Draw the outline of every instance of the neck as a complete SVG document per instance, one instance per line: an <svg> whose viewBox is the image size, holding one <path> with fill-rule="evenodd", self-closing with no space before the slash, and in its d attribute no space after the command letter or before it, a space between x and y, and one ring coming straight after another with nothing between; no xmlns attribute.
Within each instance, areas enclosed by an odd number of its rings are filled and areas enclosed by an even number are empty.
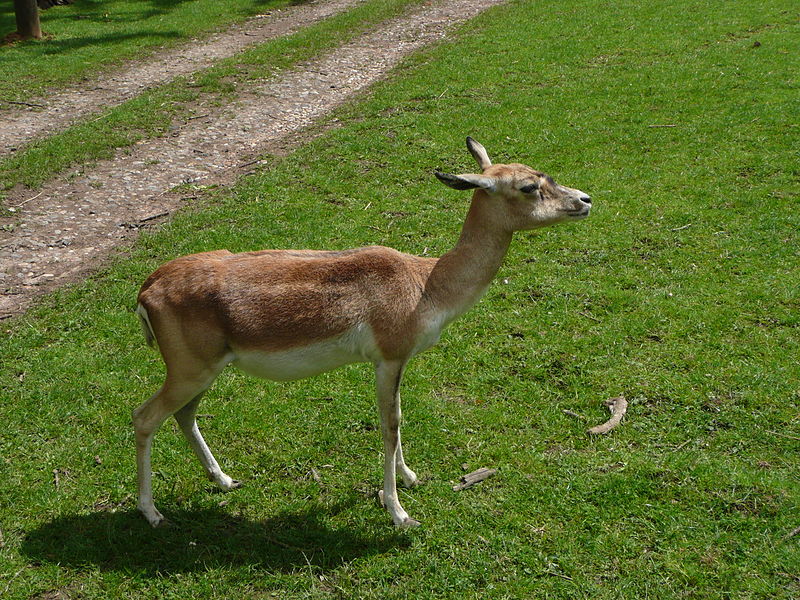
<svg viewBox="0 0 800 600"><path fill-rule="evenodd" d="M493 221L489 207L490 201L483 190L478 190L474 193L472 202L459 239L455 247L439 259L431 273L426 286L427 291L437 307L444 310L454 318L467 310L478 301L496 275L508 250L512 237L512 232L506 230Z"/></svg>

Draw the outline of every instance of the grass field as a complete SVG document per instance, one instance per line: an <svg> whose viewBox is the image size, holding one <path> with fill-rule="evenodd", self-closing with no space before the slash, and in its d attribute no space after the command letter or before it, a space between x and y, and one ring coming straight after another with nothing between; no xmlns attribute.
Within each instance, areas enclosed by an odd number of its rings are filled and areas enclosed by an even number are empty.
<svg viewBox="0 0 800 600"><path fill-rule="evenodd" d="M798 129L798 13L792 1L671 3L518 1L479 17L439 47L414 56L366 98L335 115L343 124L230 189L213 192L164 228L144 235L129 254L89 281L56 294L24 317L3 324L0 382L0 596L12 598L650 598L788 599L800 597L800 536L787 537L800 523L800 298ZM274 385L233 372L220 377L201 405L201 427L225 470L245 485L231 494L216 493L171 422L155 437L155 500L173 526L153 531L135 512L134 445L129 412L160 385L163 370L156 354L144 346L132 310L138 285L156 265L179 254L224 247L234 251L271 247L345 248L379 242L411 253L437 255L453 246L468 203L468 193L446 189L431 176L434 169L462 172L475 168L462 143L468 133L483 143L496 162L523 161L593 195L594 215L583 222L517 236L498 279L478 306L446 331L439 345L413 361L403 384L405 452L425 485L400 493L405 507L424 527L399 533L374 498L382 465L370 366L358 365L299 383ZM621 393L631 402L625 422L606 438L588 438L586 428L607 418L601 401ZM496 467L499 474L468 491L452 492L463 468ZM584 415L586 423L562 413L565 408Z"/></svg>

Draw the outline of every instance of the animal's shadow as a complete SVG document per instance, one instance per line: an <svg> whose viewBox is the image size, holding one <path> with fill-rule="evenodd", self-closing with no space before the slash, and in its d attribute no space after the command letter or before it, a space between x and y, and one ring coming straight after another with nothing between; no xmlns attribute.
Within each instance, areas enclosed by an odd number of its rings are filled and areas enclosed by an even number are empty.
<svg viewBox="0 0 800 600"><path fill-rule="evenodd" d="M34 563L55 563L79 567L92 564L105 571L133 571L152 576L209 569L217 566L260 565L267 569L287 572L311 566L326 569L334 568L355 558L384 552L409 545L409 538L387 526L384 531L370 534L346 524L334 529L323 522L320 515L338 511L327 506L286 513L263 521L256 521L229 515L221 509L186 510L170 511L168 526L151 529L136 511L102 512L85 515L59 517L43 524L27 534L20 550Z"/></svg>

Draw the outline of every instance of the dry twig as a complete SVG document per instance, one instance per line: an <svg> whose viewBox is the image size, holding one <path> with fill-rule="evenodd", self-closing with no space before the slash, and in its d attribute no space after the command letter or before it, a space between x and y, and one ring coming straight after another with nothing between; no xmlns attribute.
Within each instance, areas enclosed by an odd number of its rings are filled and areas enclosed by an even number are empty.
<svg viewBox="0 0 800 600"><path fill-rule="evenodd" d="M580 414L568 409L563 409L562 411L565 415L573 417L583 421L587 420L585 419L587 418Z"/></svg>
<svg viewBox="0 0 800 600"><path fill-rule="evenodd" d="M36 108L46 108L46 106L41 104L32 103L17 101L6 101L7 103L17 105Z"/></svg>
<svg viewBox="0 0 800 600"><path fill-rule="evenodd" d="M622 396L608 399L605 403L608 407L612 415L608 421L601 425L599 425L588 430L589 433L597 435L606 434L620 424L621 421L627 410L627 400Z"/></svg>
<svg viewBox="0 0 800 600"><path fill-rule="evenodd" d="M775 431L767 430L767 433L781 437L797 441L800 441L800 437L790 435L781 433Z"/></svg>
<svg viewBox="0 0 800 600"><path fill-rule="evenodd" d="M484 480L494 475L497 471L497 469L481 468L477 470L462 476L461 478L461 482L453 487L453 491L459 491L467 489Z"/></svg>
<svg viewBox="0 0 800 600"><path fill-rule="evenodd" d="M787 540L799 534L800 534L800 526L799 526L787 534L783 537L783 540Z"/></svg>
<svg viewBox="0 0 800 600"><path fill-rule="evenodd" d="M167 211L163 212L160 212L160 213L145 217L139 220L139 223L144 223L163 217L168 216L170 213Z"/></svg>
<svg viewBox="0 0 800 600"><path fill-rule="evenodd" d="M21 203L17 204L15 208L19 208L37 198L41 196L44 192L40 192L34 196L25 200Z"/></svg>
<svg viewBox="0 0 800 600"><path fill-rule="evenodd" d="M325 486L322 479L319 473L315 468L311 467L310 472L308 473L315 482L321 486Z"/></svg>

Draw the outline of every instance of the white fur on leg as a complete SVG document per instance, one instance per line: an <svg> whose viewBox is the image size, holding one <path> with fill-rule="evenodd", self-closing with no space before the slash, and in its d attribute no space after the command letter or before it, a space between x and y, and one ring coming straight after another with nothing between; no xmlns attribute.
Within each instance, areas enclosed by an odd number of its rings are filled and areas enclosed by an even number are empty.
<svg viewBox="0 0 800 600"><path fill-rule="evenodd" d="M200 461L209 479L215 483L222 489L226 491L240 487L240 483L224 473L206 443L198 427L195 416L196 402L192 407L188 406L174 415L183 433L195 454Z"/></svg>
<svg viewBox="0 0 800 600"><path fill-rule="evenodd" d="M210 476L210 479L216 483L222 490L227 491L240 488L241 486L241 482L233 479L224 473L220 471L216 476Z"/></svg>
<svg viewBox="0 0 800 600"><path fill-rule="evenodd" d="M158 511L154 505L152 493L152 473L150 469L150 458L153 434L147 435L141 435L137 433L137 461L138 483L138 499L137 508L153 527L157 527L163 523L165 519L162 514Z"/></svg>
<svg viewBox="0 0 800 600"><path fill-rule="evenodd" d="M401 473L410 480L416 480L416 476L404 464L400 450L399 435L400 408L399 385L404 364L396 362L381 362L376 365L377 396L384 447L384 466L383 503L390 514L395 526L403 528L419 526L419 522L409 517L399 502L396 479L398 463L402 463L405 469L401 469Z"/></svg>
<svg viewBox="0 0 800 600"><path fill-rule="evenodd" d="M137 507L139 511L146 519L153 528L158 527L165 522L165 519L161 513L157 510L152 502L146 503L140 500Z"/></svg>
<svg viewBox="0 0 800 600"><path fill-rule="evenodd" d="M397 472L398 470L403 481L404 486L408 488L415 486L418 482L418 477L414 471L407 467L404 460L400 432L398 428L398 442L396 454L396 461L395 461Z"/></svg>
<svg viewBox="0 0 800 600"><path fill-rule="evenodd" d="M396 526L401 527L410 519L408 515L399 502L396 486L396 478L394 449L385 444L384 486L383 489L384 493L383 498L384 503Z"/></svg>

